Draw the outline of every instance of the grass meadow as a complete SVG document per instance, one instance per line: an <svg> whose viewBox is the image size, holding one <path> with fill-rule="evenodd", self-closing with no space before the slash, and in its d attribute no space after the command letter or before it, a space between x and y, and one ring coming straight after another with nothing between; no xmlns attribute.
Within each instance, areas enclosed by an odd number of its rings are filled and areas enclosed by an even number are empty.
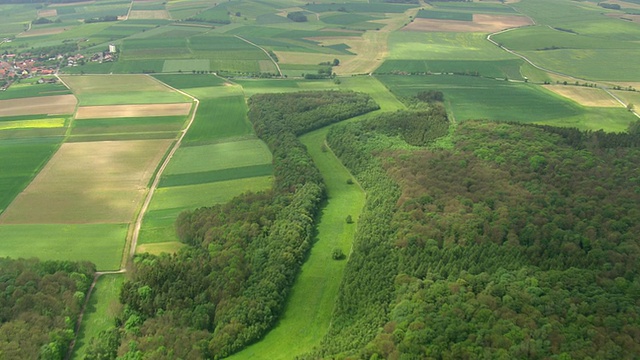
<svg viewBox="0 0 640 360"><path fill-rule="evenodd" d="M5 91L0 92L0 100L19 99L17 98L35 97L55 95L60 95L69 94L72 92L63 85L58 83L54 84L37 84L36 82L40 77L28 80L17 84L14 84Z"/></svg>
<svg viewBox="0 0 640 360"><path fill-rule="evenodd" d="M121 134L126 134L129 138L131 134L141 134L144 138L144 134L165 132L170 133L175 137L182 128L185 121L185 116L159 116L157 117L125 118L101 119L92 119L80 120L76 119L73 123L73 127L71 132L71 136L101 135L106 134L114 135Z"/></svg>
<svg viewBox="0 0 640 360"><path fill-rule="evenodd" d="M71 88L74 94L78 99L80 105L84 106L97 105L145 104L164 103L191 102L189 98L170 89L150 76L142 75L86 75L84 76L64 76L63 79L67 85Z"/></svg>
<svg viewBox="0 0 640 360"><path fill-rule="evenodd" d="M451 73L494 78L505 78L519 80L524 80L521 69L525 61L518 59L510 60L489 60L485 61L463 60L389 60L384 62L375 72L379 74L399 73L410 74L441 73Z"/></svg>
<svg viewBox="0 0 640 360"><path fill-rule="evenodd" d="M115 270L119 269L128 228L128 224L113 223L112 224L0 224L0 256L4 257L21 258L37 257L43 260L57 260L90 261L96 264L98 270Z"/></svg>
<svg viewBox="0 0 640 360"><path fill-rule="evenodd" d="M320 342L330 325L332 313L346 261L331 260L331 252L338 247L346 254L350 254L352 241L357 227L357 221L365 201L364 191L356 184L349 185L346 180L352 177L337 158L330 152L321 151L327 132L326 128L302 136L301 141L305 144L315 163L321 172L327 188L328 198L321 212L315 241L289 295L283 314L275 327L259 342L252 345L227 359L290 359L307 352ZM347 224L345 219L350 214L355 221L351 224Z"/></svg>
<svg viewBox="0 0 640 360"><path fill-rule="evenodd" d="M200 145L218 141L225 138L234 137L242 137L251 135L253 131L246 116L247 109L243 96L230 96L221 98L205 99L201 100L193 123L189 131L183 139L185 145Z"/></svg>
<svg viewBox="0 0 640 360"><path fill-rule="evenodd" d="M120 291L125 278L124 274L111 274L107 275L102 275L98 280L94 288L86 308L81 326L78 334L73 353L72 360L79 360L84 358L90 342L92 338L97 338L101 331L105 331L111 328L115 325L115 320L121 308L119 297Z"/></svg>
<svg viewBox="0 0 640 360"><path fill-rule="evenodd" d="M476 61L483 60L499 60L518 59L513 55L509 54L486 40L486 35L479 33L443 33L435 32L431 33L402 31L394 32L389 35L389 55L388 59L398 60L472 60Z"/></svg>

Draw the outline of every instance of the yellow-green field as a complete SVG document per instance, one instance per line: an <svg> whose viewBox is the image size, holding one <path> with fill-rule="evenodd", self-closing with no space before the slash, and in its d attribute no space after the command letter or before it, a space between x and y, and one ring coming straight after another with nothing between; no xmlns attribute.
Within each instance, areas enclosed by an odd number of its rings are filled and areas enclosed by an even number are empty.
<svg viewBox="0 0 640 360"><path fill-rule="evenodd" d="M12 121L8 121L0 122L0 130L20 129L39 128L53 128L64 127L65 123L65 118L48 118L46 119L20 120Z"/></svg>

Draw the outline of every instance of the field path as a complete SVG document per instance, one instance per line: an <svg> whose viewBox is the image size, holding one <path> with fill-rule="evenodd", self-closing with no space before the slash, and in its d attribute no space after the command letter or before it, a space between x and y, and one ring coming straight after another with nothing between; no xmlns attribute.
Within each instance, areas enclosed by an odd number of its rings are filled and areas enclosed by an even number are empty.
<svg viewBox="0 0 640 360"><path fill-rule="evenodd" d="M148 208L154 193L160 181L162 174L173 156L181 144L184 137L191 126L194 120L200 103L198 99L178 89L172 87L167 84L162 83L162 84L175 91L192 99L195 105L191 114L188 124L181 132L180 136L173 146L154 176L152 184L147 194L143 204L139 212L132 231L130 239L127 242L129 246L129 251L127 255L126 250L126 244L125 247L125 253L120 268L125 269L133 258L134 257L142 222L145 214Z"/></svg>
<svg viewBox="0 0 640 360"><path fill-rule="evenodd" d="M276 67L280 77L282 78L283 76L282 72L278 64L272 57L267 50L256 44L238 35L235 35L235 37L249 44L258 48L264 52L266 54Z"/></svg>

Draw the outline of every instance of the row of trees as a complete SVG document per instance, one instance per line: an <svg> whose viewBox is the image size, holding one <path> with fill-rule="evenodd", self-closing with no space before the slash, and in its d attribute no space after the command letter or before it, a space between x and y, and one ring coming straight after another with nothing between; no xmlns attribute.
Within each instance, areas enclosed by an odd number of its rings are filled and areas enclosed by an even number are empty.
<svg viewBox="0 0 640 360"><path fill-rule="evenodd" d="M330 145L358 178L369 195L367 209L361 221L352 258L347 267L331 329L320 350L309 357L352 356L359 358L587 358L632 359L640 350L640 279L638 275L640 216L636 206L640 201L639 151L634 134L605 135L568 129L468 121L459 125L453 137L453 150L396 146L387 137L389 133L364 131L367 122L344 125L329 134ZM375 220L366 217L367 211L379 211Z"/></svg>
<svg viewBox="0 0 640 360"><path fill-rule="evenodd" d="M0 359L35 359L58 360L64 359L74 335L76 322L95 273L95 265L88 263L46 261L0 258Z"/></svg>
<svg viewBox="0 0 640 360"><path fill-rule="evenodd" d="M99 340L94 340L89 353L91 359L110 358L115 354L125 358L193 359L225 357L259 338L273 325L281 311L290 288L312 242L316 214L324 195L324 187L319 171L296 136L329 123L342 120L378 108L368 96L347 92L305 92L297 94L257 95L249 100L249 116L258 136L266 142L273 154L275 183L271 191L240 196L225 204L182 213L176 224L177 233L181 241L188 245L174 255L143 255L136 258L133 278L124 284L120 299L125 305L124 312L118 322L119 328L103 334Z"/></svg>

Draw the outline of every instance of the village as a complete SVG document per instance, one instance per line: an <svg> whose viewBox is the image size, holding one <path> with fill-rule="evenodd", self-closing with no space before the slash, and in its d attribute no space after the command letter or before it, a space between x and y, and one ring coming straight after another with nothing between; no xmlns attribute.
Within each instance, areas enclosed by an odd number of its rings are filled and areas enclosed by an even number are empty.
<svg viewBox="0 0 640 360"><path fill-rule="evenodd" d="M113 62L116 58L116 49L115 45L109 45L108 50L101 52L95 53L88 58L81 54L63 53L54 51L35 54L31 52L17 53L11 53L6 51L0 55L0 91L6 91L13 83L26 79L41 77L36 83L38 84L47 83L56 83L58 78L51 76L56 74L61 67L81 66L88 62Z"/></svg>

